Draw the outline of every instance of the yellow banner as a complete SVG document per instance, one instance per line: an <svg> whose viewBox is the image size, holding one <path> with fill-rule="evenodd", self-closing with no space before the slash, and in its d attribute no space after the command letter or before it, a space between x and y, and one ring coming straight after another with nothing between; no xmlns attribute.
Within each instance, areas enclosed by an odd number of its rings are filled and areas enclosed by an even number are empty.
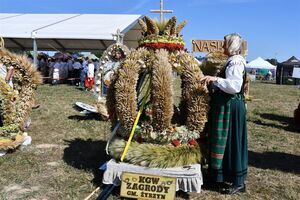
<svg viewBox="0 0 300 200"><path fill-rule="evenodd" d="M154 199L158 199L171 200L175 199L176 185L176 178L160 176L157 176L145 174L139 174L135 173L123 172L122 176L121 189L121 196L124 197L139 199L145 199L149 200Z"/></svg>
<svg viewBox="0 0 300 200"><path fill-rule="evenodd" d="M193 52L215 52L217 51L224 52L223 46L224 42L223 40L194 40L192 41L193 47Z"/></svg>
<svg viewBox="0 0 300 200"><path fill-rule="evenodd" d="M194 52L209 52L207 53L214 52L224 52L224 46L223 48L224 42L224 40L192 40L193 53ZM247 43L245 40L242 45L242 53L243 55L247 55Z"/></svg>

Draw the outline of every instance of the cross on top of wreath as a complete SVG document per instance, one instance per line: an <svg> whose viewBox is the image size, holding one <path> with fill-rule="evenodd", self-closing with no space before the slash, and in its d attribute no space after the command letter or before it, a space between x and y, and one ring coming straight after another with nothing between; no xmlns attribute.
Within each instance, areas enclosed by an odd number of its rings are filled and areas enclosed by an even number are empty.
<svg viewBox="0 0 300 200"><path fill-rule="evenodd" d="M116 41L116 43L123 44L123 41L124 35L125 34L121 33L120 29L117 29L117 33L116 34L112 34L113 38L114 37Z"/></svg>
<svg viewBox="0 0 300 200"><path fill-rule="evenodd" d="M158 10L150 10L150 12L156 13L160 13L160 22L163 22L163 14L166 13L173 13L173 10L164 10L163 7L163 0L160 0L160 9Z"/></svg>

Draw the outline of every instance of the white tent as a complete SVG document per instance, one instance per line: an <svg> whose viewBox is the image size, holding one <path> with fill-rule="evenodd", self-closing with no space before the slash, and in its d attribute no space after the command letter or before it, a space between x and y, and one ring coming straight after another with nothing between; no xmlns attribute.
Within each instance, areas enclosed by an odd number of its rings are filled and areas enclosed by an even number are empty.
<svg viewBox="0 0 300 200"><path fill-rule="evenodd" d="M36 64L36 55L37 50L67 51L103 51L114 42L115 38L111 35L117 32L118 28L124 36L124 44L131 48L137 47L139 38L141 37L141 28L138 23L138 19L144 17L140 15L102 14L14 14L0 13L0 37L3 37L5 42L5 47L9 49L26 50L34 50L34 59Z"/></svg>
<svg viewBox="0 0 300 200"><path fill-rule="evenodd" d="M25 50L33 50L33 40L36 40L37 46L39 50L83 50L104 50L115 41L112 34L117 32L117 29L120 29L121 33L125 35L124 42L128 47L136 47L138 44L138 40L141 36L141 29L138 23L138 19L142 17L141 15L102 14L10 14L0 13L0 36L4 38L6 48Z"/></svg>
<svg viewBox="0 0 300 200"><path fill-rule="evenodd" d="M267 61L266 62L263 58L259 57L254 60L246 64L246 68L251 69L263 69L276 70L276 66L275 66L271 64Z"/></svg>
<svg viewBox="0 0 300 200"><path fill-rule="evenodd" d="M128 47L136 47L138 44L138 40L141 36L141 29L138 23L138 19L142 17L141 15L102 14L10 14L0 13L0 36L4 38L6 48L25 50L33 50L33 40L36 40L37 46L39 50L83 50L104 50L115 41L112 34L117 32L117 29L120 29L121 33L125 35L124 42Z"/></svg>

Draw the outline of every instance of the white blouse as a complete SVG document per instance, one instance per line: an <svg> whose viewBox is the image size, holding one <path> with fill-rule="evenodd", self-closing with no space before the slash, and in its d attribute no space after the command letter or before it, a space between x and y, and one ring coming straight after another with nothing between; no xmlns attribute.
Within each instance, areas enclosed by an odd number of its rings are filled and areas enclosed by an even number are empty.
<svg viewBox="0 0 300 200"><path fill-rule="evenodd" d="M87 76L89 78L94 78L94 64L93 63L89 63L88 65L88 69Z"/></svg>
<svg viewBox="0 0 300 200"><path fill-rule="evenodd" d="M228 65L226 69L225 74L226 78L217 78L217 81L214 82L214 86L215 85L219 88L226 93L231 94L235 94L240 92L242 87L243 81L243 76L246 64L246 62L244 58L240 55L234 55L229 58L224 66Z"/></svg>

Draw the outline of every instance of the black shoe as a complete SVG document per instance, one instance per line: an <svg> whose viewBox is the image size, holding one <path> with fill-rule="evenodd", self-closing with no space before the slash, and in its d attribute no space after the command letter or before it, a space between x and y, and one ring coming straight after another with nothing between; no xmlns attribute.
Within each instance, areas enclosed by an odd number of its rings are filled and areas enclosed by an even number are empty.
<svg viewBox="0 0 300 200"><path fill-rule="evenodd" d="M233 186L224 191L224 194L232 195L238 193L242 193L246 191L246 187L244 183L243 185L239 186Z"/></svg>
<svg viewBox="0 0 300 200"><path fill-rule="evenodd" d="M221 182L208 182L207 184L206 182L204 187L209 190L221 193L224 193L226 189L230 188L228 187L230 186L225 183Z"/></svg>

